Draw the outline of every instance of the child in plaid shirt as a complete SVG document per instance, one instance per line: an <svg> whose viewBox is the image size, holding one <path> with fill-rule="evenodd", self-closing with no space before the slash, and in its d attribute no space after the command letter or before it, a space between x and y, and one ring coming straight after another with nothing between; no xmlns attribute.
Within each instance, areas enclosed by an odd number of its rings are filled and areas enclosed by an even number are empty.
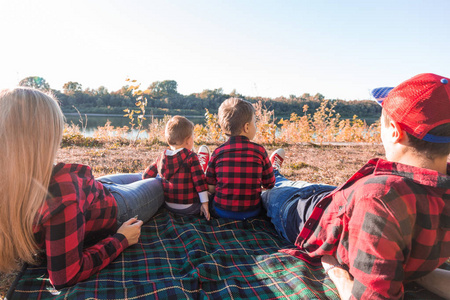
<svg viewBox="0 0 450 300"><path fill-rule="evenodd" d="M251 141L255 136L256 132L255 115L255 110L251 103L238 98L230 98L223 102L219 108L219 122L223 132L230 137L228 141L217 148L213 153L206 172L206 179L210 192L215 193L211 208L211 213L216 216L241 220L256 216L261 212L261 186L267 189L272 188L276 181L271 163L264 147Z"/></svg>
<svg viewBox="0 0 450 300"><path fill-rule="evenodd" d="M166 149L157 160L148 167L143 174L143 178L150 178L159 175L162 179L166 208L175 213L185 215L203 214L208 221L210 217L208 205L208 188L206 184L205 174L200 164L198 156L192 150L194 143L194 138L193 134L194 124L183 116L174 116L167 122L165 130L165 138L171 149Z"/></svg>

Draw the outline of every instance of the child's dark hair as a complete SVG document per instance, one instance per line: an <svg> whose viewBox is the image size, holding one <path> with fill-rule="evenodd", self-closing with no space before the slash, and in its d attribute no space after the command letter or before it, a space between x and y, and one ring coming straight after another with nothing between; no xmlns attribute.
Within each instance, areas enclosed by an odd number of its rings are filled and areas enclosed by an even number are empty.
<svg viewBox="0 0 450 300"><path fill-rule="evenodd" d="M228 136L235 136L240 135L243 129L245 124L251 122L253 117L255 113L255 109L251 103L242 99L238 98L229 98L222 103L219 108L218 115L219 119L219 123L223 132Z"/></svg>
<svg viewBox="0 0 450 300"><path fill-rule="evenodd" d="M410 146L414 148L416 152L425 154L428 159L433 160L439 157L448 156L450 153L450 143L435 143L422 140L406 132ZM437 136L450 136L450 123L446 123L438 126L432 129L427 133ZM393 119L383 111L382 116L384 119L384 124L388 124Z"/></svg>
<svg viewBox="0 0 450 300"><path fill-rule="evenodd" d="M171 118L167 123L165 129L165 137L168 144L172 146L180 145L188 138L193 135L194 126L193 122L182 116L176 115Z"/></svg>

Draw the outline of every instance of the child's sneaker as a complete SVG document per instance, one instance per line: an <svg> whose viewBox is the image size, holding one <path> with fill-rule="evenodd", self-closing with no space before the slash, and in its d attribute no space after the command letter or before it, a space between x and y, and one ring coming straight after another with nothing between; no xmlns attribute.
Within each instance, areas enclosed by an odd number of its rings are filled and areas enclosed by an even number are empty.
<svg viewBox="0 0 450 300"><path fill-rule="evenodd" d="M273 152L270 158L271 163L274 169L280 169L283 163L285 157L285 153L284 149L280 148Z"/></svg>
<svg viewBox="0 0 450 300"><path fill-rule="evenodd" d="M198 154L197 153L200 163L200 164L204 172L206 172L206 171L210 157L210 153L209 149L206 145L202 145L199 149Z"/></svg>

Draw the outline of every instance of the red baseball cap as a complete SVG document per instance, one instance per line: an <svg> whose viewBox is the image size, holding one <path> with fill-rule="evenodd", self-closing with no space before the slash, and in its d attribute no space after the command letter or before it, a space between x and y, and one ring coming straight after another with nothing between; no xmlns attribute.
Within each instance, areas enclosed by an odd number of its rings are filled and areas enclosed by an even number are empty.
<svg viewBox="0 0 450 300"><path fill-rule="evenodd" d="M438 143L450 143L450 137L432 135L427 133L432 129L442 124L450 123L450 79L445 77L430 73L423 73L415 76L405 81L394 88L380 88L372 90L372 94L382 106L384 110L390 117L401 125L402 129L421 140Z"/></svg>

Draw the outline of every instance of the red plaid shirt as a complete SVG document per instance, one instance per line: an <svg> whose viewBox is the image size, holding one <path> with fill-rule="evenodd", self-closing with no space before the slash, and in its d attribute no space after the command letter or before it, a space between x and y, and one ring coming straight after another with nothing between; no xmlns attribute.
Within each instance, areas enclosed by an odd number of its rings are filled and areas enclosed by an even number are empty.
<svg viewBox="0 0 450 300"><path fill-rule="evenodd" d="M207 184L211 185L215 185L215 193L214 200L217 207L224 210L236 212L256 210L260 204L261 200L261 186L268 189L274 187L275 183L275 178L270 160L264 147L258 144L251 142L247 137L241 136L234 136L215 150L212 155L207 169L206 176Z"/></svg>
<svg viewBox="0 0 450 300"><path fill-rule="evenodd" d="M335 255L340 263L346 264L355 280L351 298L376 299L397 299L403 297L403 281L418 279L427 274L445 262L450 256L450 177L431 170L423 169L379 159L373 159L341 186L319 202L296 240L296 245L311 257L319 257L323 255ZM450 164L447 173L450 174Z"/></svg>
<svg viewBox="0 0 450 300"><path fill-rule="evenodd" d="M152 164L146 169L143 175L143 179L156 177L158 173L163 178L162 183L166 202L181 204L190 204L200 202L198 193L208 190L204 173L200 165L197 154L187 149L183 149L174 155L166 155L166 151ZM160 164L160 169L158 172L158 167Z"/></svg>
<svg viewBox="0 0 450 300"><path fill-rule="evenodd" d="M124 235L116 233L117 221L117 205L113 196L99 182L95 181L88 166L75 164L66 164L60 163L54 167L49 187L49 196L39 212L34 229L36 240L39 246L46 251L48 275L51 281L57 289L82 281L104 268L112 261L128 246L128 242Z"/></svg>

